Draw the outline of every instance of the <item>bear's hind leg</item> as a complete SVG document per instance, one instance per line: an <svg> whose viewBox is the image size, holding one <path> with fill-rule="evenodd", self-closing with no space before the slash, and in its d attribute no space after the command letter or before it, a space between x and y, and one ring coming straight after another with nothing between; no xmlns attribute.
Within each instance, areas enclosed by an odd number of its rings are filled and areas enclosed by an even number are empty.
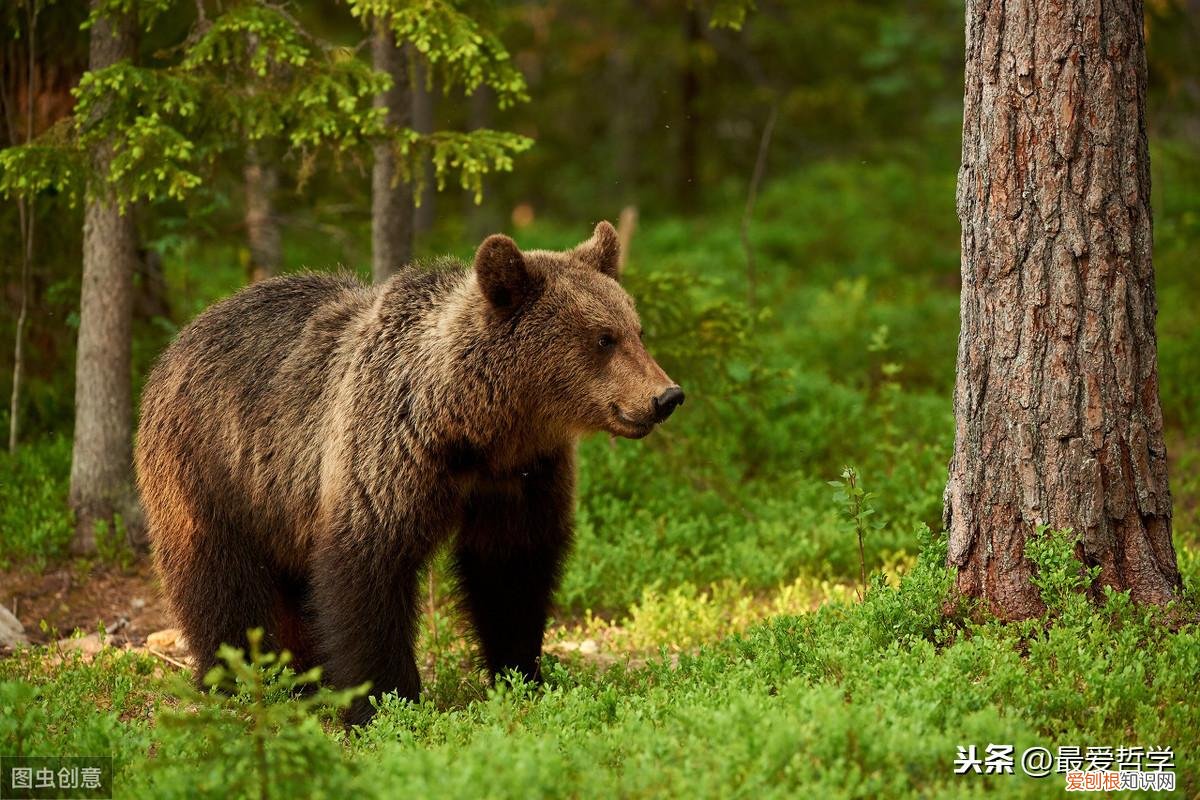
<svg viewBox="0 0 1200 800"><path fill-rule="evenodd" d="M295 672L300 673L318 664L314 635L316 618L313 606L311 586L307 579L281 572L276 581L275 605L272 617L274 639L280 651L287 650L292 658L290 665Z"/></svg>
<svg viewBox="0 0 1200 800"><path fill-rule="evenodd" d="M269 632L263 644L263 650L278 649L273 632L274 577L266 561L247 548L243 537L229 523L188 519L187 536L174 536L169 539L160 538L157 555L164 590L191 652L198 682L218 663L217 650L224 643L246 649L246 630L260 626Z"/></svg>

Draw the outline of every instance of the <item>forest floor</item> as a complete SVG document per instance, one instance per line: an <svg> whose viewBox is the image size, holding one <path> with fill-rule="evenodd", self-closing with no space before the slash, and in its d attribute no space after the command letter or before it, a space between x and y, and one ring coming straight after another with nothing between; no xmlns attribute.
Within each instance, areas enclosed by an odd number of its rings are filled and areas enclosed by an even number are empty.
<svg viewBox="0 0 1200 800"><path fill-rule="evenodd" d="M140 650L190 663L186 641L176 628L149 557L116 564L76 559L44 569L19 564L0 571L1 602L16 616L31 645L63 645L81 649L91 657L99 646ZM623 619L602 617L589 612L557 617L546 631L545 650L562 657L608 666L619 661L632 668L643 665L647 655L662 648L674 653L696 649L701 643L740 631L783 611L798 613L814 610L829 599L851 597L857 589L849 583L798 580L774 591L750 591L733 583L694 595L669 594L661 600L653 594ZM444 642L458 640L453 649L462 651L463 665L469 668L472 656L468 653L470 634L458 615L445 611L454 604L451 587L429 583L422 623L427 634ZM428 653L422 666L428 680L436 668L434 654ZM13 652L0 647L0 658Z"/></svg>
<svg viewBox="0 0 1200 800"><path fill-rule="evenodd" d="M371 725L348 731L336 719L337 697L321 692L297 699L288 678L268 661L226 652L233 696L193 690L184 654L135 641L124 625L103 648L72 647L79 639L22 649L0 662L0 747L45 755L68 753L112 754L115 797L394 796L434 797L685 796L959 797L984 791L1005 797L1061 797L1063 775L955 774L955 756L967 745L1012 744L1017 755L1035 747L1140 745L1171 748L1176 796L1191 797L1200 787L1200 757L1191 746L1200 733L1192 701L1200 638L1196 624L1172 625L1118 594L1096 607L1080 594L1081 578L1071 567L1072 538L1053 537L1053 554L1039 564L1050 609L1045 619L1000 626L952 599L943 540L932 538L900 577L877 573L864 599L848 584L809 584L791 584L768 594L714 587L704 592L651 595L617 623L590 615L554 623L548 635L542 688L502 679L493 687L475 666L473 650L436 579L420 642L424 688L419 705L385 697ZM155 586L144 566L92 575L109 593L73 594L77 573L45 572L39 602L63 615L116 616ZM1196 575L1197 553L1183 550L1189 578ZM147 613L139 630L159 624ZM1194 620L1196 599L1183 606Z"/></svg>
<svg viewBox="0 0 1200 800"><path fill-rule="evenodd" d="M102 626L114 644L142 645L147 635L171 625L150 560L140 560L127 565L79 561L63 563L46 570L37 570L17 565L0 571L1 602L20 620L30 641L36 644L43 644L68 636L77 630L89 633Z"/></svg>

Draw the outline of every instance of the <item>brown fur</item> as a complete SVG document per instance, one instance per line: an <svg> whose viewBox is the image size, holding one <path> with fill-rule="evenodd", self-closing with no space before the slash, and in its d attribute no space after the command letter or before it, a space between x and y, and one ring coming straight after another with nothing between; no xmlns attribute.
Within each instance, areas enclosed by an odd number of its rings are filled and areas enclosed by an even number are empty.
<svg viewBox="0 0 1200 800"><path fill-rule="evenodd" d="M494 672L513 667L536 680L547 607L571 536L576 440L592 430L639 438L670 411L656 415L656 401L672 383L643 348L634 303L615 281L619 248L613 227L601 222L591 240L568 252L520 251L508 237L491 236L480 246L473 269L445 260L431 270L407 269L380 286L366 287L349 277L302 275L260 282L200 314L165 352L145 388L136 455L139 483L164 588L204 674L220 642L243 643L246 628L263 626L271 646L311 651L337 686L371 681L376 692L394 690L414 700L420 690L413 652L418 576L434 548L453 539L454 564L487 664ZM351 715L361 721L372 713L364 702Z"/></svg>

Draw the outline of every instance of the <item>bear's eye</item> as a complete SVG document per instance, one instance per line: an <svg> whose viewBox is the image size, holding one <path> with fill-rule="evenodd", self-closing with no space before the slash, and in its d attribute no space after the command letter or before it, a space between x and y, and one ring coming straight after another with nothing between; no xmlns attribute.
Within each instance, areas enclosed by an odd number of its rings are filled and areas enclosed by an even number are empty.
<svg viewBox="0 0 1200 800"><path fill-rule="evenodd" d="M615 338L608 334L602 334L598 337L597 344L601 350L610 350L615 344Z"/></svg>

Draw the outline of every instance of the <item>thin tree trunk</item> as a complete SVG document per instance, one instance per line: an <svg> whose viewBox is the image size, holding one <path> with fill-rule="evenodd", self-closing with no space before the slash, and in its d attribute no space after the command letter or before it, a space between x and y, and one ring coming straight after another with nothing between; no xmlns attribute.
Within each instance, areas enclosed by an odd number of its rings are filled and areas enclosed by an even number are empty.
<svg viewBox="0 0 1200 800"><path fill-rule="evenodd" d="M613 159L619 187L618 200L628 206L637 202L637 167L640 148L638 138L639 117L647 112L642 102L642 93L638 84L638 71L633 67L626 43L617 41L610 50L607 62L608 82L611 96L623 98L621 102L615 103L608 113L608 136L613 148Z"/></svg>
<svg viewBox="0 0 1200 800"><path fill-rule="evenodd" d="M415 131L422 134L431 134L434 130L434 95L428 84L428 67L423 56L409 47L411 58L410 67L412 71L412 124ZM420 204L414 209L414 231L419 234L428 232L432 228L435 218L436 189L433 164L427 161L421 167L423 174L423 188L420 195Z"/></svg>
<svg viewBox="0 0 1200 800"><path fill-rule="evenodd" d="M637 228L639 216L637 206L627 205L621 209L619 214L617 230L620 247L618 258L618 275L623 275L627 264L632 245L632 241Z"/></svg>
<svg viewBox="0 0 1200 800"><path fill-rule="evenodd" d="M24 330L27 323L36 216L36 199L27 200L20 196L17 201L22 253L21 265L19 311L15 329L14 352L10 406L9 453L15 453L18 447L20 424L20 404L24 370ZM32 141L36 96L36 39L38 4L32 1L27 4L27 53L28 59L27 74L25 143ZM6 101L4 111L10 141L16 145L15 126L10 122L8 105Z"/></svg>
<svg viewBox="0 0 1200 800"><path fill-rule="evenodd" d="M85 208L82 287L77 352L75 405L76 413L69 503L76 514L76 532L71 551L82 555L95 552L95 527L98 522L111 523L115 514L123 514L127 527L136 524L131 511L136 507L131 484L131 325L133 273L136 267L136 232L131 214L122 214L110 190L97 180ZM136 16L125 12L101 16L91 30L89 68L96 71L135 54ZM94 168L103 175L111 158L111 148L102 144L91 153Z"/></svg>
<svg viewBox="0 0 1200 800"><path fill-rule="evenodd" d="M463 210L468 236L471 241L480 242L489 235L500 231L503 226L494 202L486 191L481 202L476 204L473 192L464 191L462 195ZM470 96L468 104L468 129L475 130L490 128L492 121L492 110L495 103L495 96L491 89L481 84Z"/></svg>
<svg viewBox="0 0 1200 800"><path fill-rule="evenodd" d="M278 183L278 173L273 165L263 163L254 144L247 147L243 172L245 193L245 222L250 253L249 280L255 282L275 275L279 269L281 261L281 238L277 217L274 210L274 197Z"/></svg>
<svg viewBox="0 0 1200 800"><path fill-rule="evenodd" d="M756 199L765 171L767 157L778 114L778 103L774 103L770 110L762 132L755 164L749 184L746 203L740 227L740 237L746 260L747 305L753 322L757 315L757 302L758 280L757 268L749 233Z"/></svg>
<svg viewBox="0 0 1200 800"><path fill-rule="evenodd" d="M1079 554L1086 563L1100 566L1101 583L1130 591L1134 600L1160 603L1170 598L1180 581L1171 539L1171 504L1158 391L1148 155L1145 119L1146 72L1141 1L968 0L964 143L957 199L962 231L961 327L955 396L956 438L944 503L950 565L957 568L959 590L987 600L995 613L1006 618L1024 618L1043 611L1023 548L1037 524L1076 531L1082 538Z"/></svg>
<svg viewBox="0 0 1200 800"><path fill-rule="evenodd" d="M10 403L10 422L8 448L10 453L15 453L18 446L20 430L20 404L25 364L24 347L24 333L27 322L35 225L35 204L19 197L18 202L18 213L22 247L19 310L15 329L13 370Z"/></svg>
<svg viewBox="0 0 1200 800"><path fill-rule="evenodd" d="M372 228L373 263L372 272L374 282L382 282L412 259L414 208L411 183L396 179L396 162L390 144L381 141L374 146ZM390 125L402 127L411 125L412 95L406 55L396 42L393 34L383 23L376 21L372 43L373 67L391 75L394 83L391 89L375 98L375 107L387 108L387 120Z"/></svg>
<svg viewBox="0 0 1200 800"><path fill-rule="evenodd" d="M681 102L680 141L677 193L680 206L685 209L693 209L698 189L697 178L698 143L697 138L697 102L699 94L699 79L696 68L695 50L701 38L701 22L698 9L689 7L686 11L684 34L685 44L684 62L680 79Z"/></svg>

